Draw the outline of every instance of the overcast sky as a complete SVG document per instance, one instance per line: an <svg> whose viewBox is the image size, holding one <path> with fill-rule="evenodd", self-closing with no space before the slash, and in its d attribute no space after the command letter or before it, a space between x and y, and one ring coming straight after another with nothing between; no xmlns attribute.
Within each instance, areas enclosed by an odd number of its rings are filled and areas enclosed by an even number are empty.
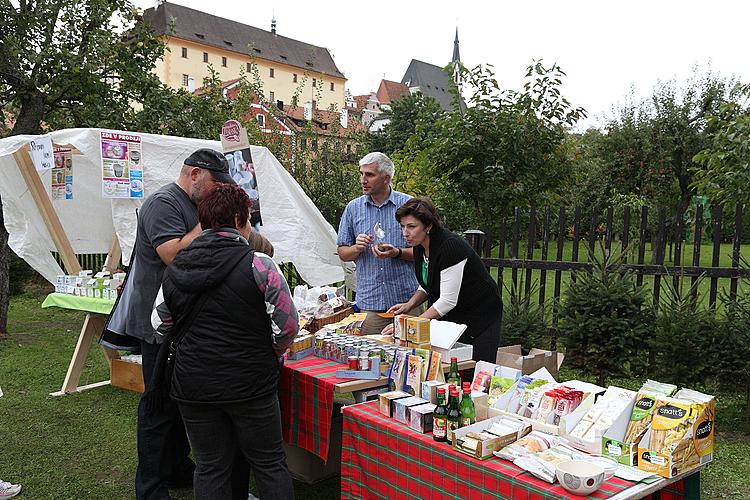
<svg viewBox="0 0 750 500"><path fill-rule="evenodd" d="M455 29L458 25L462 61L469 68L481 63L493 63L499 81L504 87L518 88L528 64L534 59L542 59L547 63L557 62L567 74L562 92L577 106L584 106L590 117L585 124L595 124L634 88L637 96L646 97L657 82L674 78L683 83L692 74L694 66L724 76L734 75L746 82L750 81L750 58L748 54L747 23L750 18L750 2L717 0L711 1L574 1L413 1L382 0L374 2L334 0L299 1L175 0L176 3L268 30L272 16L276 16L278 34L330 49L338 67L348 78L347 86L355 96L376 90L381 78L400 81L412 57L443 67L452 57ZM154 6L154 0L134 0L139 8Z"/></svg>

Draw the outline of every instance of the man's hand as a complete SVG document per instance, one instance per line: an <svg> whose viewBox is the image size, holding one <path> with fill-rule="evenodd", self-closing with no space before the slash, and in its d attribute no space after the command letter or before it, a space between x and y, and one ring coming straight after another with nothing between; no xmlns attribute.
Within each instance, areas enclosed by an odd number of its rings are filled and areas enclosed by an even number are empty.
<svg viewBox="0 0 750 500"><path fill-rule="evenodd" d="M394 326L392 323L385 326L381 332L382 337L383 336L388 336L393 337L394 333Z"/></svg>
<svg viewBox="0 0 750 500"><path fill-rule="evenodd" d="M353 246L358 251L356 252L361 253L366 250L371 243L373 238L369 235L365 234L359 234L356 238L355 243Z"/></svg>
<svg viewBox="0 0 750 500"><path fill-rule="evenodd" d="M178 252L190 245L190 244L202 231L201 225L197 224L191 231L180 238L169 240L163 243L156 248L156 252L164 263L164 264L169 265L176 256Z"/></svg>
<svg viewBox="0 0 750 500"><path fill-rule="evenodd" d="M399 249L391 244L384 243L372 246L372 251L375 256L381 259L385 259L398 258L400 253Z"/></svg>
<svg viewBox="0 0 750 500"><path fill-rule="evenodd" d="M406 303L400 303L395 305L388 309L387 313L399 314L403 314L407 313L413 309L413 308L408 302Z"/></svg>

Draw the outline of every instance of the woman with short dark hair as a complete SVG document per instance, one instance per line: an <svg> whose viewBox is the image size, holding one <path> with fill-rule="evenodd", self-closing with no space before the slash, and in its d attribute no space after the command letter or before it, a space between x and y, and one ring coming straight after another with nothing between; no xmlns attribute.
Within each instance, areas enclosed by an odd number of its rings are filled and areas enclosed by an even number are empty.
<svg viewBox="0 0 750 500"><path fill-rule="evenodd" d="M388 311L397 314L407 313L427 300L430 307L420 316L432 319L441 319L467 325L467 329L458 341L473 345L473 360L495 362L499 343L502 311L502 300L497 285L487 271L480 258L465 240L444 228L437 210L428 197L410 199L396 211L396 218L401 225L403 235L408 245L413 247L415 272L420 286L408 302L394 306Z"/></svg>
<svg viewBox="0 0 750 500"><path fill-rule="evenodd" d="M266 499L293 499L293 487L282 445L280 412L277 394L280 358L298 332L298 316L285 279L271 258L248 245L250 200L245 192L236 185L224 184L216 187L199 205L198 213L203 232L186 248L180 252L166 270L152 318L153 325L159 335L167 334L164 344L173 346L174 356L170 395L179 406L195 458L194 494L196 499L230 499L232 495L231 476L234 453L238 447L252 468L260 498Z"/></svg>

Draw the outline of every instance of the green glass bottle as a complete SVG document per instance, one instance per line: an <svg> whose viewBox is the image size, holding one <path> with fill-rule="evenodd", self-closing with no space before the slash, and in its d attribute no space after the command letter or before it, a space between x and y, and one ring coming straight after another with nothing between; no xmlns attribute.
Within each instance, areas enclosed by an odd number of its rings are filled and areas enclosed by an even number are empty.
<svg viewBox="0 0 750 500"><path fill-rule="evenodd" d="M449 384L454 384L458 387L461 387L461 375L458 369L458 364L456 356L451 358L450 370L446 377L446 382Z"/></svg>
<svg viewBox="0 0 750 500"><path fill-rule="evenodd" d="M468 387L463 387L463 397L460 404L461 422L461 426L467 426L476 423L476 414L474 405L473 401L471 397L471 389Z"/></svg>
<svg viewBox="0 0 750 500"><path fill-rule="evenodd" d="M443 386L438 389L438 403L433 413L433 440L440 442L444 442L448 441L446 433L448 408L446 401L446 390Z"/></svg>
<svg viewBox="0 0 750 500"><path fill-rule="evenodd" d="M451 399L451 403L448 409L447 419L446 434L447 442L452 443L453 441L453 432L461 427L461 413L459 407L459 395L457 390L453 390L450 395Z"/></svg>

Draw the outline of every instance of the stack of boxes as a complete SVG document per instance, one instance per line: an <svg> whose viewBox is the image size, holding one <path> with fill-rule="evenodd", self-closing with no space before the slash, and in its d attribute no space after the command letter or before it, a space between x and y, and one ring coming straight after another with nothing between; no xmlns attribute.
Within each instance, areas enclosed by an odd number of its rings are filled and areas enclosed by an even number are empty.
<svg viewBox="0 0 750 500"><path fill-rule="evenodd" d="M430 320L426 318L412 316L405 314L401 314L394 317L394 339L403 347L431 350L430 337Z"/></svg>
<svg viewBox="0 0 750 500"><path fill-rule="evenodd" d="M116 273L110 277L109 271L103 271L95 274L90 270L81 270L78 275L58 275L56 279L55 292L60 293L83 297L98 298L109 300L115 300L118 295L118 290L125 278L125 273Z"/></svg>

